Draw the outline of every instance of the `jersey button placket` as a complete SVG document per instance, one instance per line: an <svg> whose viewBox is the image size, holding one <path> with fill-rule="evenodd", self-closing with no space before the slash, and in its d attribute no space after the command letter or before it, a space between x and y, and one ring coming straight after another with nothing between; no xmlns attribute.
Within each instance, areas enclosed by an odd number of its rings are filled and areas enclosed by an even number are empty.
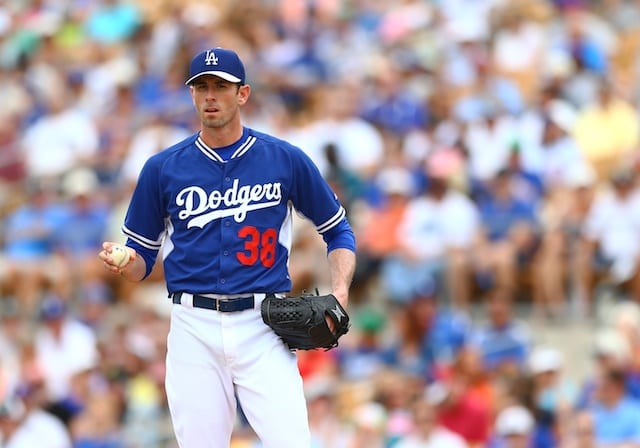
<svg viewBox="0 0 640 448"><path fill-rule="evenodd" d="M227 218L223 220L221 230L222 235L220 253L225 257L229 256L230 253L229 248L229 243L234 236L230 235L233 229L231 218ZM220 268L220 276L218 280L218 285L225 285L226 281L225 271L229 268L228 263L228 257L226 261L221 261ZM232 181L232 177L225 172L223 179L223 190L227 189ZM229 168L226 164L223 171L227 171Z"/></svg>

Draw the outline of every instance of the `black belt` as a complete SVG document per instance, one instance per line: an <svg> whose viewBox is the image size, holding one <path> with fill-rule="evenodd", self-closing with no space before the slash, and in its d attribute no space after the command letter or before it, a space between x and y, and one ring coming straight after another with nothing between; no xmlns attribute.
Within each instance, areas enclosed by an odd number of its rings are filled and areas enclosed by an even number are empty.
<svg viewBox="0 0 640 448"><path fill-rule="evenodd" d="M217 299L196 294L192 294L194 308L201 308L223 312L234 312L241 311L253 308L255 303L253 295L249 296L230 299ZM181 304L183 293L181 292L171 294L173 304Z"/></svg>

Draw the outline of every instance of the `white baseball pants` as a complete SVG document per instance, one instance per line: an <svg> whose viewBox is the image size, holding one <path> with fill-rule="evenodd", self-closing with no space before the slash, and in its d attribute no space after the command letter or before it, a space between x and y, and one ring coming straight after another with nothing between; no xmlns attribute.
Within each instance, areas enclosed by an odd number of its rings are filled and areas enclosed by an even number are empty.
<svg viewBox="0 0 640 448"><path fill-rule="evenodd" d="M256 300L254 309L227 313L173 304L168 342L165 386L174 429L179 446L185 448L221 448L229 446L236 415L236 394L249 423L260 439L264 448L302 448L311 446L306 404L296 357L261 319L260 301Z"/></svg>

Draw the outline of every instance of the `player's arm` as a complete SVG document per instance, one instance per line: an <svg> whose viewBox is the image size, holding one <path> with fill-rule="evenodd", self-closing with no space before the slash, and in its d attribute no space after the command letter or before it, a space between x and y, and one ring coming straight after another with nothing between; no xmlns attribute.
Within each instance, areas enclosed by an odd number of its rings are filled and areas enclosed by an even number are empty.
<svg viewBox="0 0 640 448"><path fill-rule="evenodd" d="M327 246L329 269L332 292L342 306L346 308L349 296L349 289L354 273L356 261L355 251L356 247L354 234L346 216L346 212L338 198L309 157L298 149L294 154L292 171L294 175L292 186L292 200L295 208L316 225L316 231L321 235Z"/></svg>
<svg viewBox="0 0 640 448"><path fill-rule="evenodd" d="M354 273L356 262L355 252L353 250L344 248L337 248L328 253L328 257L329 271L331 282L332 291L336 298L345 309L347 308L349 296L349 289Z"/></svg>

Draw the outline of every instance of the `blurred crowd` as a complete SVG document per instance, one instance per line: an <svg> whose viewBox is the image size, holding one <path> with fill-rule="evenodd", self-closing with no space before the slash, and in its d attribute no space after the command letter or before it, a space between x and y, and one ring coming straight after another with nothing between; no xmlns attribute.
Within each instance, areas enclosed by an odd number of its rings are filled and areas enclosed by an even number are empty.
<svg viewBox="0 0 640 448"><path fill-rule="evenodd" d="M145 283L133 285L107 273L96 259L102 240L124 241L119 229L140 168L149 156L193 133L198 125L184 80L191 55L214 45L234 48L244 59L253 94L242 115L246 125L291 141L309 154L345 204L358 241L358 265L351 297L352 329L336 350L299 352L315 448L440 447L551 448L640 446L640 88L640 1L630 0L7 0L0 2L0 436L1 447L145 448L175 447L163 389L165 344L169 307L160 263ZM324 244L307 221L298 218L290 266L295 291L328 288ZM567 374L567 348L542 344L539 332L578 321L593 329L586 372ZM239 409L233 448L260 446Z"/></svg>

